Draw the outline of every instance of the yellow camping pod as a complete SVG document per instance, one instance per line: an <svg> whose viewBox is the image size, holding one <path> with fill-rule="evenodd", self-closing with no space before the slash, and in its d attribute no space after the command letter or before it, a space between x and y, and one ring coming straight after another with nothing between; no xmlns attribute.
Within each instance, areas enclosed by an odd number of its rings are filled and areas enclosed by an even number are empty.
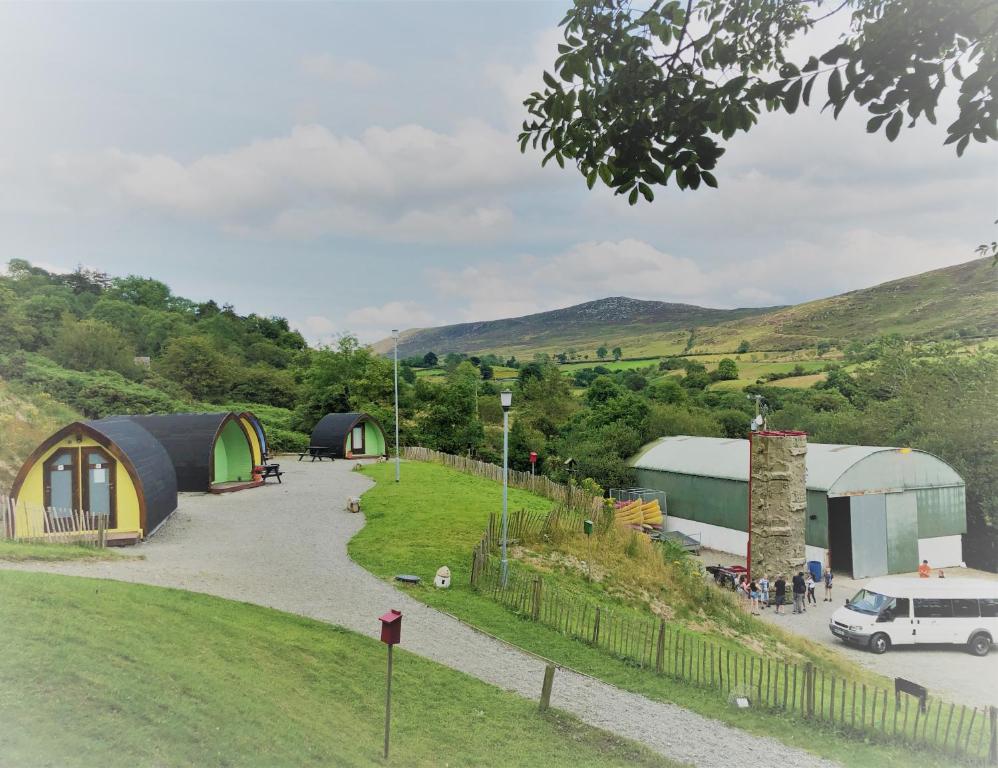
<svg viewBox="0 0 998 768"><path fill-rule="evenodd" d="M170 457L157 439L141 426L125 419L113 418L70 424L52 435L33 451L15 478L11 494L14 499L13 536L38 537L72 531L95 530L102 526L107 530L109 543L133 543L152 534L177 507L177 484Z"/></svg>

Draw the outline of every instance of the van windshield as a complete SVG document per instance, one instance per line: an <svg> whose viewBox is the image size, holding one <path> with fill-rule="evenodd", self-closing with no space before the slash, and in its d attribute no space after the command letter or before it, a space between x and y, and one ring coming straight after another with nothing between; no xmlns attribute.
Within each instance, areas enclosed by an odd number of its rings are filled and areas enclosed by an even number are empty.
<svg viewBox="0 0 998 768"><path fill-rule="evenodd" d="M891 603L893 598L874 592L862 588L849 602L848 608L857 612L870 615L879 615L881 611Z"/></svg>

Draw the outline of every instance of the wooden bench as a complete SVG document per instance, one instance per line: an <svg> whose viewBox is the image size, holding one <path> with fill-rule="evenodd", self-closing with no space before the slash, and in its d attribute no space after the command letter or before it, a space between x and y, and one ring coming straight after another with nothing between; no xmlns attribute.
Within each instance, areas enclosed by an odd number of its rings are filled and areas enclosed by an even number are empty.
<svg viewBox="0 0 998 768"><path fill-rule="evenodd" d="M321 461L324 457L334 461L333 449L325 446L309 446L306 450L298 453L298 461L300 462L306 455L311 456L311 461L318 459Z"/></svg>

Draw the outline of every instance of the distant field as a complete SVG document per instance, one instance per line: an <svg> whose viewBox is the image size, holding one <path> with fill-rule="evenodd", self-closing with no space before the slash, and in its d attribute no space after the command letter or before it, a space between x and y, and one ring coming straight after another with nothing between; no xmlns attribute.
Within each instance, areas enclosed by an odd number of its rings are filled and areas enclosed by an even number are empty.
<svg viewBox="0 0 998 768"><path fill-rule="evenodd" d="M562 372L571 374L579 370L601 366L613 371L620 370L627 370L653 367L657 368L658 364L660 358L656 358L637 360L603 361L595 360L591 361L575 362L558 365Z"/></svg>

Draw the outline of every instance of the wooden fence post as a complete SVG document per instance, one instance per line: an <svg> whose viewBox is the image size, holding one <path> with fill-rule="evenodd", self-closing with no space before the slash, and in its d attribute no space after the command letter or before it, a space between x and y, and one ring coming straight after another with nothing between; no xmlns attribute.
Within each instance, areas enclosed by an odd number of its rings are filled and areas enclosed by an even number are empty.
<svg viewBox="0 0 998 768"><path fill-rule="evenodd" d="M549 708L555 670L555 665L548 664L545 669L539 706L539 712L545 712Z"/></svg>
<svg viewBox="0 0 998 768"><path fill-rule="evenodd" d="M809 661L805 663L805 717L809 718L813 718L814 712L814 677L815 669L813 663Z"/></svg>
<svg viewBox="0 0 998 768"><path fill-rule="evenodd" d="M657 673L661 674L663 670L665 646L665 636L666 628L664 619L660 619L659 629L656 652L655 667Z"/></svg>
<svg viewBox="0 0 998 768"><path fill-rule="evenodd" d="M539 621L540 615L542 596L542 581L539 577L534 580L534 586L532 612L532 620L536 622Z"/></svg>
<svg viewBox="0 0 998 768"><path fill-rule="evenodd" d="M592 637L592 644L598 646L600 633L601 611L600 607L598 605L595 609L594 623Z"/></svg>
<svg viewBox="0 0 998 768"><path fill-rule="evenodd" d="M998 766L998 707L994 706L989 706L989 713L990 743L988 761L991 766Z"/></svg>

